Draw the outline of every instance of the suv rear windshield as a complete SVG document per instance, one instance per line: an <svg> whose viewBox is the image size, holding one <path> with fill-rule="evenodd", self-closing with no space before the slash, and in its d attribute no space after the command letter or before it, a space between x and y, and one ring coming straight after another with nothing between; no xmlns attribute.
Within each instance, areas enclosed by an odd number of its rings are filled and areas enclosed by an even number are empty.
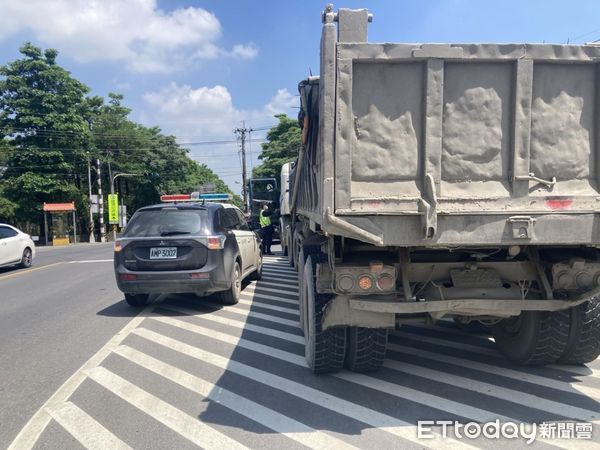
<svg viewBox="0 0 600 450"><path fill-rule="evenodd" d="M206 210L182 210L171 208L158 210L149 210L136 213L126 228L123 237L157 237L185 235L195 235L202 234L207 224L208 218L208 214Z"/></svg>

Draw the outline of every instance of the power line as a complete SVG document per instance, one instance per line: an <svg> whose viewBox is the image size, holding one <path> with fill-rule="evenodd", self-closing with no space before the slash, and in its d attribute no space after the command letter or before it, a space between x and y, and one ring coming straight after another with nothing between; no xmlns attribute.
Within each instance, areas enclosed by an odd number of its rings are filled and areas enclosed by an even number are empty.
<svg viewBox="0 0 600 450"><path fill-rule="evenodd" d="M587 32L573 38L572 40L574 41L586 36L588 36L595 33L600 32L600 28L597 28L597 29Z"/></svg>

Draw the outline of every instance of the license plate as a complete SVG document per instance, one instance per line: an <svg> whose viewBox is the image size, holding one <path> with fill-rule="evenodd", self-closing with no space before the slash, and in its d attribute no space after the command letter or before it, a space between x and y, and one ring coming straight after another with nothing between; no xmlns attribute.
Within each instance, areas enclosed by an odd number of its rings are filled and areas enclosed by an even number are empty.
<svg viewBox="0 0 600 450"><path fill-rule="evenodd" d="M177 258L177 247L161 247L159 248L150 248L150 259L173 259Z"/></svg>

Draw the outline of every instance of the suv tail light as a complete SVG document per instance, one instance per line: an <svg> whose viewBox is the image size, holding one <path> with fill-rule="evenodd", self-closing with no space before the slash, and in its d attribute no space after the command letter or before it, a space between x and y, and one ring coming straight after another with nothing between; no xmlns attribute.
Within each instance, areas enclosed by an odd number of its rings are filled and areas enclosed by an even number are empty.
<svg viewBox="0 0 600 450"><path fill-rule="evenodd" d="M213 250L223 249L225 244L226 236L224 235L215 235L213 236L209 236L197 238L198 241L205 245L208 249Z"/></svg>
<svg viewBox="0 0 600 450"><path fill-rule="evenodd" d="M120 240L116 240L114 246L114 252L119 252L123 249L122 244Z"/></svg>

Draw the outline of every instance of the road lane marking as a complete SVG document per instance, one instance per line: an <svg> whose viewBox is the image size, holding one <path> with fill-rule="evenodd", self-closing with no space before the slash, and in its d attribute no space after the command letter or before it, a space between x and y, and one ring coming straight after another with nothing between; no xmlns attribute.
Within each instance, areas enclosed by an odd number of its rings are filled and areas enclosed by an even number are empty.
<svg viewBox="0 0 600 450"><path fill-rule="evenodd" d="M263 354L272 355L280 355L279 359L288 358L293 364L302 365L306 363L303 356L290 354L279 349L262 344L247 340L241 340L240 337L221 332L199 325L171 318L156 316L151 319L186 331L223 342L229 344L240 347ZM131 333L144 337L149 333L159 334L145 328L138 328Z"/></svg>
<svg viewBox="0 0 600 450"><path fill-rule="evenodd" d="M51 267L59 265L65 263L61 261L62 262L58 262L36 267L30 268L16 272L1 276L0 275L0 280L12 278L21 275L30 273Z"/></svg>
<svg viewBox="0 0 600 450"><path fill-rule="evenodd" d="M68 264L80 264L89 263L108 262L112 262L115 260L113 259L101 259L97 260L81 260L69 261Z"/></svg>
<svg viewBox="0 0 600 450"><path fill-rule="evenodd" d="M505 359L504 355L494 347L486 347L449 340L441 337L432 337L418 333L394 331L392 336L403 337L421 342L425 342L437 345L466 351L470 353L475 353L499 359ZM564 372L569 376L591 376L595 378L600 377L600 371L585 367L578 366L560 365L546 365L545 367Z"/></svg>
<svg viewBox="0 0 600 450"><path fill-rule="evenodd" d="M245 330L251 331L277 338L283 339L300 344L304 345L304 339L302 336L294 335L274 329L254 325L246 322L243 326L244 331ZM223 317L213 314L205 314L201 318L209 321L236 328L240 328L240 321ZM191 309L168 305L166 309L183 314L188 316L194 313ZM250 314L247 316L251 316L251 312Z"/></svg>
<svg viewBox="0 0 600 450"><path fill-rule="evenodd" d="M417 376L453 386L469 386L460 389L468 390L555 414L564 417L597 423L599 413L570 405L549 400L519 391L501 387L464 377L444 373L411 364L387 360L384 366ZM363 375L343 372L332 376L428 406L435 405L436 408L481 422L485 422L497 420L519 422L517 419L467 405L375 378ZM306 368L304 359L285 351L272 352L269 348L245 339L240 339L221 333L216 333L211 336L211 331L196 324L186 328L187 322L180 323L170 322L170 324L209 337L213 337L226 343L262 353ZM292 342L297 342L303 338L284 332L279 332L277 337ZM269 335L271 330L264 327L254 326L252 331ZM246 329L249 324L239 321L231 321L230 326ZM201 319L210 320L205 314Z"/></svg>
<svg viewBox="0 0 600 450"><path fill-rule="evenodd" d="M422 448L425 443L417 437L417 427L412 424L363 406L351 402L319 390L285 378L221 356L144 328L135 329L135 334L162 346L224 370L229 371L284 392L342 415L367 424L371 426L417 444ZM438 439L431 443L437 448L452 449L461 448L475 448L465 443L448 438L444 439L437 435ZM270 348L271 352L275 349Z"/></svg>
<svg viewBox="0 0 600 450"><path fill-rule="evenodd" d="M76 439L81 445L90 450L132 450L132 448L126 444L86 413L71 402L66 402L62 407L55 409L48 409L48 412L56 422L60 425Z"/></svg>
<svg viewBox="0 0 600 450"><path fill-rule="evenodd" d="M58 408L63 405L87 377L85 371L99 365L130 333L134 329L146 318L148 312L153 306L149 306L145 308L122 329L116 334L95 354L74 373L44 404L31 418L19 433L8 448L8 450L27 450L33 447L52 418L48 413L48 409L52 410Z"/></svg>
<svg viewBox="0 0 600 450"><path fill-rule="evenodd" d="M298 277L297 273L294 271L284 270L277 268L276 268L269 266L263 266L263 272L267 272L274 275L293 279L297 279Z"/></svg>
<svg viewBox="0 0 600 450"><path fill-rule="evenodd" d="M298 300L292 300L266 294L256 293L254 291L250 292L247 288L240 292L241 295L247 295L252 297L261 298L267 300L271 300L294 305L298 306Z"/></svg>
<svg viewBox="0 0 600 450"><path fill-rule="evenodd" d="M144 368L203 397L221 405L291 439L311 448L326 450L336 448L357 448L344 441L317 430L280 413L192 374L166 363L126 345L122 345L115 349L115 353Z"/></svg>
<svg viewBox="0 0 600 450"><path fill-rule="evenodd" d="M289 291L294 292L292 293L297 293L298 288L298 284L297 282L289 281L286 280L285 284L267 281L265 281L261 279L261 280L257 282L257 286L265 286L263 285L285 288L290 287Z"/></svg>
<svg viewBox="0 0 600 450"><path fill-rule="evenodd" d="M279 289L275 289L264 287L260 285L248 285L243 291L263 291L269 293L276 293L281 294L292 295L297 297L298 293L297 292L281 290ZM291 299L283 297L279 297L277 301L282 301L295 304L299 304L297 299Z"/></svg>
<svg viewBox="0 0 600 450"><path fill-rule="evenodd" d="M177 408L142 389L105 368L100 366L86 371L88 377L118 397L126 401L154 419L200 447L214 449L246 449L247 447Z"/></svg>
<svg viewBox="0 0 600 450"><path fill-rule="evenodd" d="M259 298L258 299L256 294L252 296L252 300L247 300L240 297L239 303L253 305L259 308L267 309L271 310L285 313L297 316L298 314L298 308L291 308L273 305L265 302L261 302Z"/></svg>
<svg viewBox="0 0 600 450"><path fill-rule="evenodd" d="M532 408L562 416L583 421L590 421L597 420L600 416L600 412L596 412L564 403L551 400L524 392L480 381L473 379L439 371L408 363L391 360L387 360L384 364L384 366L401 372L424 378L441 383L448 384L454 386L465 386L468 390Z"/></svg>
<svg viewBox="0 0 600 450"><path fill-rule="evenodd" d="M455 365L509 378L533 384L574 394L581 394L592 398L596 400L600 400L600 389L570 383L541 376L493 365L467 359L450 356L444 354L427 351L419 348L415 348L396 344L388 344L388 350L411 354L423 358Z"/></svg>
<svg viewBox="0 0 600 450"><path fill-rule="evenodd" d="M250 311L250 315L254 318L272 322L274 321L280 324L289 326L295 328L299 328L299 324L297 320L284 319L274 315L260 313L250 309L240 307L243 305L247 305L251 306L255 305L253 301L241 298L238 304L227 307L224 311L230 310L235 313L246 314ZM221 310L220 306L208 304L205 304L206 307L217 311ZM192 315L200 317L204 315L201 311L193 310L194 314ZM256 304L256 307L267 309L274 309L265 307L261 304ZM169 304L157 305L161 307L171 306ZM293 314L291 311L289 314ZM295 315L297 315L296 311Z"/></svg>

